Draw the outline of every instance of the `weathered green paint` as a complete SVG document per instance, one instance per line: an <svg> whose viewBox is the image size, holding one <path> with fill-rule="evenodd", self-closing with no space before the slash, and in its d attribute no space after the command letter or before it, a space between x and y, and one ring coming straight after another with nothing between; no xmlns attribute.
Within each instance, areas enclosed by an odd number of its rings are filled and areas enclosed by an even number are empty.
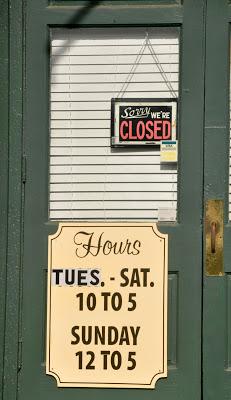
<svg viewBox="0 0 231 400"><path fill-rule="evenodd" d="M229 32L229 24L231 20L230 7L227 0L215 0L207 2L206 50L205 111L205 137L204 194L205 200L211 198L224 199L225 205L224 254L224 266L226 274L231 272L230 262L231 256L230 246L231 240L230 224L228 222L228 184L229 162L229 73L230 69L229 56L230 39ZM204 277L204 302L203 325L203 348L204 360L203 365L204 387L204 400L230 399L231 393L231 371L225 370L227 355L227 335L231 333L227 329L227 302L228 298L227 287L227 275L223 277Z"/></svg>
<svg viewBox="0 0 231 400"><path fill-rule="evenodd" d="M0 180L1 184L0 195L0 272L0 387L3 387L3 369L4 347L5 310L6 278L6 262L7 258L6 254L7 244L7 211L8 189L8 68L9 64L8 43L8 4L2 0L0 2L0 8L2 11L0 21L0 46L1 50L0 55L0 91L1 95L0 100L1 129L0 142L1 155L0 160ZM0 398L2 399L3 394L0 390Z"/></svg>
<svg viewBox="0 0 231 400"><path fill-rule="evenodd" d="M183 11L183 7L155 7L151 8L143 5L141 1L140 6L132 7L130 4L123 7L115 7L111 6L105 7L97 7L97 3L93 1L90 5L75 7L48 7L38 11L38 15L42 13L43 21L46 25L67 25L71 26L90 25L124 25L126 26L130 20L130 24L139 25L147 25L152 26L153 24L160 25L169 25L182 23Z"/></svg>
<svg viewBox="0 0 231 400"><path fill-rule="evenodd" d="M8 44L9 58L8 81L8 111L9 115L8 128L8 139L9 143L8 160L8 211L7 215L8 225L7 239L8 245L7 249L6 300L5 337L5 348L3 386L2 391L3 399L16 399L17 385L18 351L19 319L20 277L21 251L20 247L21 241L22 196L21 175L22 135L22 58L23 53L22 40L22 0L13 0L8 2L4 2L3 9L7 10L9 5L8 27L9 39Z"/></svg>

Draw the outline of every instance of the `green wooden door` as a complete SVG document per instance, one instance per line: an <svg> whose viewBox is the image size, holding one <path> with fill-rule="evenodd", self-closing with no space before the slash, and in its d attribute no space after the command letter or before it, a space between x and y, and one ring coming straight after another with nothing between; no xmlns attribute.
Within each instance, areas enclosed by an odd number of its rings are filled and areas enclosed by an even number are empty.
<svg viewBox="0 0 231 400"><path fill-rule="evenodd" d="M60 399L71 400L76 398L89 400L93 398L103 399L116 397L135 399L201 399L202 367L201 363L202 293L202 229L203 201L203 132L204 110L204 22L205 2L189 0L182 2L143 1L139 2L105 2L101 5L93 1L76 7L76 2L58 1L48 5L46 0L27 2L25 9L25 63L23 152L26 156L26 170L23 214L22 271L20 290L20 315L16 307L12 309L13 295L8 298L8 318L6 324L6 346L5 371L12 371L5 378L5 398L22 400L37 399ZM180 72L179 117L180 142L179 149L178 194L178 218L176 223L161 223L159 230L169 234L169 327L168 379L159 380L155 390L115 389L57 388L56 382L52 377L45 374L45 335L46 299L47 236L57 230L57 223L48 219L48 194L49 138L49 28L69 25L73 27L122 26L178 26L180 31ZM9 350L16 348L19 337L18 353ZM15 13L21 9L14 6ZM11 161L14 166L14 158L12 153ZM10 289L15 288L10 280ZM14 190L12 177L12 192Z"/></svg>

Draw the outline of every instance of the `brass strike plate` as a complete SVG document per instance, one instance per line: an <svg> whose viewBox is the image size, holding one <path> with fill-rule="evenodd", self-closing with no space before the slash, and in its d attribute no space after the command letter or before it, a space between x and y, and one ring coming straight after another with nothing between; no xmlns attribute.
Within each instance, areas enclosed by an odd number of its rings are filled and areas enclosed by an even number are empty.
<svg viewBox="0 0 231 400"><path fill-rule="evenodd" d="M205 271L207 276L224 276L223 255L223 237L224 229L223 222L224 208L224 204L223 200L206 200L205 224L206 256L206 269Z"/></svg>

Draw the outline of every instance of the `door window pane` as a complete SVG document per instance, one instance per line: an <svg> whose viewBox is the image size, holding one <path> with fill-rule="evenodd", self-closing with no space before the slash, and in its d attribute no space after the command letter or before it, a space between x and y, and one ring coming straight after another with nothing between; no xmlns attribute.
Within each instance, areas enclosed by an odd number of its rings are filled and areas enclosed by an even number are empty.
<svg viewBox="0 0 231 400"><path fill-rule="evenodd" d="M161 164L159 147L149 146L122 148L111 148L111 98L132 99L163 99L178 98L179 64L179 28L108 28L58 29L54 28L51 34L50 139L50 161L49 208L50 218L54 220L79 219L114 219L157 220L160 213L166 216L166 220L176 220L177 202L177 163Z"/></svg>

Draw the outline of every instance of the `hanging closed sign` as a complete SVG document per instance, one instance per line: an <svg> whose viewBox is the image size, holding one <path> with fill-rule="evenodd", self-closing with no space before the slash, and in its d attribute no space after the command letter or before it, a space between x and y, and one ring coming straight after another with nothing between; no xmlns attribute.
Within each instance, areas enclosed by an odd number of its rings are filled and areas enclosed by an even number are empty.
<svg viewBox="0 0 231 400"><path fill-rule="evenodd" d="M135 100L137 99L112 99L112 123L111 127L112 135L112 146L151 145L160 145L161 142L167 140L176 140L176 130L177 108L177 104L176 99L161 99L157 100L143 99Z"/></svg>
<svg viewBox="0 0 231 400"><path fill-rule="evenodd" d="M49 237L48 280L47 336L46 372L56 378L58 387L154 388L157 379L167 376L167 235L160 234L155 224L145 223L61 223L56 234Z"/></svg>

